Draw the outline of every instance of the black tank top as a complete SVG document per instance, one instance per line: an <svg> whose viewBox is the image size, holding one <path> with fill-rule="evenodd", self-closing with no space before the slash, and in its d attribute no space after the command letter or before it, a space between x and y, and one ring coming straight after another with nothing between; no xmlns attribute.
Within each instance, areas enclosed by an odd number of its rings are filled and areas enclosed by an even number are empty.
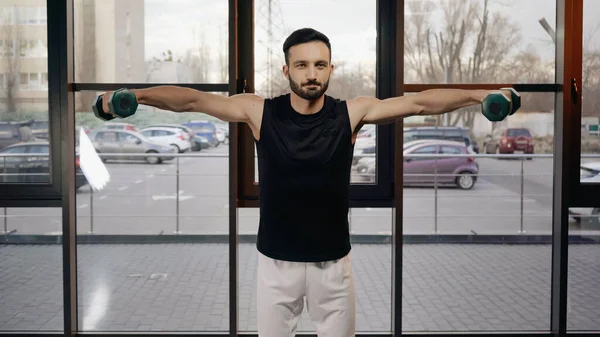
<svg viewBox="0 0 600 337"><path fill-rule="evenodd" d="M257 145L260 197L260 218L256 248L264 255L280 260L310 262L330 261L344 257L350 250L348 218L350 174L353 153L352 132L346 103L326 95L323 108L315 114L303 115L292 109L289 94L265 100L259 141Z"/></svg>

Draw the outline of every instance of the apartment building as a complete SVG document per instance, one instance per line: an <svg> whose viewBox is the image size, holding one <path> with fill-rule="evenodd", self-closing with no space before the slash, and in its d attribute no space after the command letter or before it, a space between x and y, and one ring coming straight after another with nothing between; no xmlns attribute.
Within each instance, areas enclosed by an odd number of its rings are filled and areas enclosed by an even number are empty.
<svg viewBox="0 0 600 337"><path fill-rule="evenodd" d="M75 62L75 80L79 82L95 83L110 82L141 82L145 80L144 45L144 0L74 0ZM45 0L0 0L0 114L14 111L28 113L43 113L48 111L47 16ZM76 107L78 111L89 110L87 106L95 93L77 94Z"/></svg>

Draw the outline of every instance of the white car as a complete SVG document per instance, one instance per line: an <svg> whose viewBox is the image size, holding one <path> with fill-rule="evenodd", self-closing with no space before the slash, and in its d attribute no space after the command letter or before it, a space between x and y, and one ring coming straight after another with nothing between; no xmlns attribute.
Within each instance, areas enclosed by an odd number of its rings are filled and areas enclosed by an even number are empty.
<svg viewBox="0 0 600 337"><path fill-rule="evenodd" d="M192 146L189 134L181 129L173 127L149 127L141 130L140 129L140 133L146 137L154 142L162 144L173 147L178 153L186 152L191 150Z"/></svg>
<svg viewBox="0 0 600 337"><path fill-rule="evenodd" d="M595 230L600 229L600 208L597 207L593 208L584 208L574 207L569 209L569 214L578 224L582 226L582 229L587 228ZM580 183L600 183L600 162L589 162L587 163L582 163L580 167Z"/></svg>

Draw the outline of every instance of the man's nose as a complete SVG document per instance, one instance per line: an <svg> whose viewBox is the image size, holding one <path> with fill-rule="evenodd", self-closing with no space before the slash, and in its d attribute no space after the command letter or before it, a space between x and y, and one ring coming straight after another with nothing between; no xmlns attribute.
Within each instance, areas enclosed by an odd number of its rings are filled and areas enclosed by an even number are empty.
<svg viewBox="0 0 600 337"><path fill-rule="evenodd" d="M307 73L307 79L310 80L316 80L317 78L317 71L315 67L310 67Z"/></svg>

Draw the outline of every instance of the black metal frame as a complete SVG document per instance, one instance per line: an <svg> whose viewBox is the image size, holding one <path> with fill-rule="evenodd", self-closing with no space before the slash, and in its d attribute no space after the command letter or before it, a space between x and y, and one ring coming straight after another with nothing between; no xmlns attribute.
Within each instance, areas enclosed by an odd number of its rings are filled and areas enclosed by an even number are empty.
<svg viewBox="0 0 600 337"><path fill-rule="evenodd" d="M377 125L376 150L376 184L350 184L350 207L393 207L394 195L393 173L394 169L393 155L394 151L393 144L395 129L393 123ZM395 79L395 74L392 70L395 66L396 61L395 54L396 39L395 38L396 30L394 13L395 1L385 0L377 0L376 9L377 38L376 43L376 98L383 99L394 97L393 86Z"/></svg>
<svg viewBox="0 0 600 337"><path fill-rule="evenodd" d="M124 336L183 336L201 335L206 336L258 336L253 333L240 333L238 326L237 298L238 276L238 246L237 207L239 192L240 147L244 141L239 137L241 124L230 124L230 195L229 250L230 322L229 331L209 333L93 332L79 332L77 306L77 267L76 204L74 186L74 92L81 90L111 90L122 86L135 87L146 87L154 84L100 83L73 83L73 0L47 0L49 46L57 46L48 50L49 94L53 179L51 185L15 185L0 192L1 206L51 207L60 206L63 211L63 262L64 332L39 332L23 333L7 331L0 334L27 336L96 336L101 335ZM367 205L383 195L385 204L394 208L392 278L393 291L392 312L392 333L360 333L356 336L438 336L442 335L465 336L591 336L593 332L569 332L566 325L568 242L567 211L570 206L582 206L582 201L572 197L583 188L573 185L573 172L578 172L579 158L580 140L577 132L580 121L576 104L572 103L570 90L562 90L573 75L574 49L579 48L571 39L577 34L575 23L581 21L578 17L582 0L557 0L556 84L517 84L522 91L543 92L556 92L553 233L551 304L551 324L548 331L536 332L478 332L402 333L401 309L402 299L402 170L402 137L393 137L395 130L399 130L396 135L402 135L402 122L381 126L378 146L381 152L379 165L384 172L389 168L390 177L381 190L372 189L373 194L361 194L369 189L353 188L352 193L357 205ZM404 0L378 0L378 54L381 59L378 63L377 96L383 98L403 94L407 88L418 89L417 85L403 85L403 59L397 56L403 54L402 32L404 12ZM241 0L229 0L230 63L228 84L203 84L181 85L210 91L225 91L232 95L253 87L253 1ZM302 333L297 336L316 336Z"/></svg>
<svg viewBox="0 0 600 337"><path fill-rule="evenodd" d="M581 154L581 139L582 95L582 78L583 66L582 68L583 54L582 46L583 40L583 19L577 18L583 18L584 0L574 0L570 4L572 7L574 17L572 21L572 27L570 27L573 34L567 37L569 46L572 50L569 71L564 77L566 85L568 80L572 83L568 88L572 104L569 113L570 118L568 122L565 126L569 131L572 136L565 140L569 143L569 148L573 156L572 161L569 162L569 170L574 173L571 176L571 183L574 187L570 197L571 202L570 207L597 207L600 205L592 198L586 198L587 193L600 193L600 183L584 183L580 182L578 173L582 157Z"/></svg>

